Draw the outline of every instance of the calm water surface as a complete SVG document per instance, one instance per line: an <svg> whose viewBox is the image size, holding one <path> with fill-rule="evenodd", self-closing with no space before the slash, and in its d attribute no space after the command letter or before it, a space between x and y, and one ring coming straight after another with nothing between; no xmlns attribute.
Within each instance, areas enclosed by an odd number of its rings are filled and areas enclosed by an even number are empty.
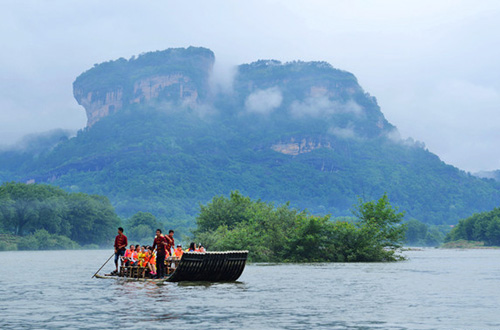
<svg viewBox="0 0 500 330"><path fill-rule="evenodd" d="M0 329L261 329L500 329L500 250L429 250L405 252L409 261L396 263L344 264L255 264L247 266L239 282L220 284L167 284L144 283L116 280L91 279L92 275L110 255L112 251L12 252L0 252ZM109 264L103 269L107 272L114 268Z"/></svg>

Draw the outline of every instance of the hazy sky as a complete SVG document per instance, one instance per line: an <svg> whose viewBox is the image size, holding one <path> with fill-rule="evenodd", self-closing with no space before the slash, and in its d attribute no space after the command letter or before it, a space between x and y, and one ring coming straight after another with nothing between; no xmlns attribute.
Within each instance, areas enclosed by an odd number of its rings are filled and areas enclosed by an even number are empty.
<svg viewBox="0 0 500 330"><path fill-rule="evenodd" d="M387 119L397 126L403 137L410 137L423 142L446 162L468 171L500 169L500 27L500 1L429 1L325 0L181 1L73 0L0 0L0 145L12 143L25 134L57 128L81 129L86 123L85 113L72 96L72 83L79 74L100 62L173 47L203 46L215 51L218 72L223 77L229 66L262 59L295 60L326 60L335 67L352 72L365 90L376 97Z"/></svg>

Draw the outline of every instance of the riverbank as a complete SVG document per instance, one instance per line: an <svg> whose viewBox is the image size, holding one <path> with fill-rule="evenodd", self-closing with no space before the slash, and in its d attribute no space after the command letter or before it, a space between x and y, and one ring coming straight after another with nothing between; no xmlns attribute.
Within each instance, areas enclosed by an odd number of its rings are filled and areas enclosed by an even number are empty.
<svg viewBox="0 0 500 330"><path fill-rule="evenodd" d="M498 246L486 246L484 242L480 241L457 240L457 241L448 242L443 244L440 248L445 249L500 249L500 247Z"/></svg>
<svg viewBox="0 0 500 330"><path fill-rule="evenodd" d="M101 248L96 244L87 244L82 246L65 236L51 234L44 230L37 230L35 233L27 236L18 236L10 234L0 234L0 251L37 251L44 250L42 251L59 250L93 250Z"/></svg>

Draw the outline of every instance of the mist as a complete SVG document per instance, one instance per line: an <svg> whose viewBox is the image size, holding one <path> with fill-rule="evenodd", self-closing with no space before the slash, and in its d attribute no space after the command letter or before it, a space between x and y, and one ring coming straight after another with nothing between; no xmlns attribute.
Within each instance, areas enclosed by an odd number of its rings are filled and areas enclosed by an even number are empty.
<svg viewBox="0 0 500 330"><path fill-rule="evenodd" d="M264 114L268 114L277 108L281 106L283 98L281 91L277 87L273 87L263 90L259 90L255 91L248 96L245 102L245 107L247 112L253 113Z"/></svg>
<svg viewBox="0 0 500 330"><path fill-rule="evenodd" d="M308 116L318 118L323 118L340 113L351 113L357 116L361 116L363 112L362 107L352 100L342 103L330 100L327 96L318 96L316 97L310 97L302 101L294 101L290 107L290 111L293 116L299 118L304 116Z"/></svg>
<svg viewBox="0 0 500 330"><path fill-rule="evenodd" d="M7 145L0 145L0 151L28 152L34 154L36 154L42 151L49 150L51 149L63 141L76 136L76 131L72 130L57 129L53 129L48 131L39 133L34 133L28 134L24 136L19 140L15 143Z"/></svg>

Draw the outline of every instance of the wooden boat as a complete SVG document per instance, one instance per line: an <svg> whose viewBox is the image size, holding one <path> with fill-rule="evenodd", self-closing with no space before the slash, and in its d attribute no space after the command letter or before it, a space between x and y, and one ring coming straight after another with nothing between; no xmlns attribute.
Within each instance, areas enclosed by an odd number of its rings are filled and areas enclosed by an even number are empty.
<svg viewBox="0 0 500 330"><path fill-rule="evenodd" d="M161 282L164 281L170 282L193 281L224 282L236 281L240 276L244 269L249 251L225 251L223 252L184 252L180 260L175 258L167 258L166 262L167 266L167 276L163 279L152 279L147 276L144 268L136 267L122 267L119 274L115 275L108 274L106 275L96 275L97 278L116 278L136 280L155 281Z"/></svg>

